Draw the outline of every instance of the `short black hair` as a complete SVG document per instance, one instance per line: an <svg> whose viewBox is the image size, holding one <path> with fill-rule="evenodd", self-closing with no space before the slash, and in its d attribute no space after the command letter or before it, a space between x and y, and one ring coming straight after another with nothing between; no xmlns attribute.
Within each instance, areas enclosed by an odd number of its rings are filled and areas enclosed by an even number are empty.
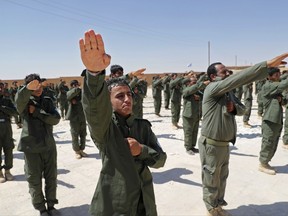
<svg viewBox="0 0 288 216"><path fill-rule="evenodd" d="M37 81L41 82L41 79L39 74L33 73L34 74L30 74L25 77L24 81L25 85L26 85L32 81L35 80L39 80Z"/></svg>
<svg viewBox="0 0 288 216"><path fill-rule="evenodd" d="M119 65L111 65L110 70L111 74L114 74L120 70L122 73L124 71L123 67Z"/></svg>
<svg viewBox="0 0 288 216"><path fill-rule="evenodd" d="M72 87L77 84L79 84L78 80L72 80L70 83L71 88Z"/></svg>
<svg viewBox="0 0 288 216"><path fill-rule="evenodd" d="M281 71L280 70L278 67L272 67L270 68L269 68L268 72L269 76L271 76L276 73Z"/></svg>
<svg viewBox="0 0 288 216"><path fill-rule="evenodd" d="M112 78L107 80L106 82L109 92L111 92L111 90L113 87L120 86L128 86L131 92L132 92L132 91L128 83L125 79L117 77L118 78Z"/></svg>
<svg viewBox="0 0 288 216"><path fill-rule="evenodd" d="M215 74L213 75L217 74L217 73L216 65L223 64L220 62L214 62L216 63L212 63L207 69L207 75L210 81L211 81L210 75L213 74Z"/></svg>

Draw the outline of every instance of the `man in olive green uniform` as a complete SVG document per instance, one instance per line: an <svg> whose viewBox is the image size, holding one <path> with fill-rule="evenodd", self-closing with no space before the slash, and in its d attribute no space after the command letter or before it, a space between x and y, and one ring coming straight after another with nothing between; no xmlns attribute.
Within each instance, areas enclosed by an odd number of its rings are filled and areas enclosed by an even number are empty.
<svg viewBox="0 0 288 216"><path fill-rule="evenodd" d="M234 89L235 93L235 96L241 101L243 93L243 86L240 86Z"/></svg>
<svg viewBox="0 0 288 216"><path fill-rule="evenodd" d="M154 77L153 76L152 85L152 91L154 102L154 107L155 115L160 116L161 116L160 113L162 101L162 91L163 89L162 80L159 75Z"/></svg>
<svg viewBox="0 0 288 216"><path fill-rule="evenodd" d="M170 99L170 89L169 85L171 78L169 75L170 74L165 74L165 75L162 81L163 85L164 101L164 103L165 109L169 109Z"/></svg>
<svg viewBox="0 0 288 216"><path fill-rule="evenodd" d="M197 140L199 126L199 122L201 118L202 114L201 105L202 98L202 94L199 93L199 90L205 89L206 85L211 81L203 81L205 77L206 76L202 76L197 83L197 78L194 76L188 79L186 87L184 87L183 92L183 110L182 115L184 135L184 146L188 154L193 155L199 152L197 148L195 148Z"/></svg>
<svg viewBox="0 0 288 216"><path fill-rule="evenodd" d="M169 84L171 95L171 107L172 121L172 125L173 129L177 129L181 127L178 124L180 117L181 107L182 89L182 85L183 77L181 76L179 76L175 73L173 73L171 77L171 80Z"/></svg>
<svg viewBox="0 0 288 216"><path fill-rule="evenodd" d="M244 127L249 128L253 127L249 124L249 120L251 115L252 106L253 96L252 97L253 89L253 83L248 83L250 84L243 85L243 86L244 104L246 108L246 110L243 116L243 123Z"/></svg>
<svg viewBox="0 0 288 216"><path fill-rule="evenodd" d="M258 106L257 111L258 117L261 118L263 114L264 110L263 109L263 103L261 91L263 85L265 84L266 80L267 79L261 79L263 80L259 80L255 82L256 88L255 94L257 94L257 102Z"/></svg>
<svg viewBox="0 0 288 216"><path fill-rule="evenodd" d="M262 142L259 160L260 161L259 170L267 174L274 175L276 174L276 170L272 167L269 164L275 153L277 149L279 138L282 130L283 124L283 116L282 103L283 99L282 92L286 89L288 89L288 79L280 81L280 69L275 67L269 69L268 81L263 85L262 89L262 93L264 108L264 114L262 120Z"/></svg>
<svg viewBox="0 0 288 216"><path fill-rule="evenodd" d="M51 98L55 106L56 106L57 101L56 96L56 92L51 88L49 83L48 82L46 78L42 78L41 80L41 84L43 88L43 96L47 96Z"/></svg>
<svg viewBox="0 0 288 216"><path fill-rule="evenodd" d="M82 60L87 70L84 80L83 97L83 106L89 127L91 136L99 150L101 154L102 162L102 168L97 187L90 208L91 215L125 215L134 216L157 215L153 186L152 176L148 167L158 168L163 166L166 160L166 155L158 143L156 136L152 131L150 122L143 119L135 119L132 114L132 93L130 87L124 79L115 78L108 80L106 85L104 80L105 76L105 70L110 62L110 56L105 54L103 41L101 35L95 35L94 30L89 30L85 35L85 41L80 39L80 47Z"/></svg>
<svg viewBox="0 0 288 216"><path fill-rule="evenodd" d="M70 121L70 128L72 139L72 147L75 152L75 155L76 159L80 159L83 157L87 157L88 155L84 152L86 141L86 134L87 136L86 127L86 121L81 100L81 94L82 90L81 89L78 81L76 80L72 80L70 84L71 88L67 93L67 99L69 103L68 111L67 112L66 119Z"/></svg>
<svg viewBox="0 0 288 216"><path fill-rule="evenodd" d="M201 134L198 143L202 169L203 199L207 209L209 216L216 216L231 215L222 208L222 206L228 205L224 199L226 186L229 170L229 144L231 141L234 145L236 138L236 126L235 115L244 114L245 109L241 109L235 97L231 91L240 86L250 83L259 79L264 79L268 74L268 67L277 66L284 62L282 60L288 57L288 52L269 61L266 61L245 69L237 74L229 76L229 72L225 66L220 62L214 63L208 67L207 74L212 82L207 86L204 92L202 109L203 113L203 118Z"/></svg>
<svg viewBox="0 0 288 216"><path fill-rule="evenodd" d="M12 84L12 85L9 90L11 101L12 99L13 104L15 104L15 96L18 90L18 86L17 81L13 81ZM20 116L17 112L14 117L15 121L15 124L17 124L17 128L19 129L22 128L22 121Z"/></svg>
<svg viewBox="0 0 288 216"><path fill-rule="evenodd" d="M146 93L145 92L146 84L144 80L142 79L138 79L137 77L133 77L133 78L129 84L133 92L133 106L132 111L135 118L143 118L143 101Z"/></svg>
<svg viewBox="0 0 288 216"><path fill-rule="evenodd" d="M58 94L58 100L60 107L61 115L62 119L65 119L66 113L67 115L68 108L67 91L68 93L69 89L67 85L66 86L66 81L61 81L61 82L58 86L59 93Z"/></svg>
<svg viewBox="0 0 288 216"><path fill-rule="evenodd" d="M13 176L10 171L11 168L12 170L13 164L13 152L14 146L12 130L11 123L11 117L16 115L17 113L16 109L10 98L5 97L4 94L5 89L4 88L4 83L0 83L0 183L4 183L7 179L9 181L13 180ZM2 165L2 149L3 151L5 160L4 161L4 165ZM4 174L3 176L2 169L5 169Z"/></svg>
<svg viewBox="0 0 288 216"><path fill-rule="evenodd" d="M56 197L57 177L57 154L55 141L53 137L53 125L59 124L60 116L55 107L50 97L44 97L42 94L43 90L41 84L41 80L38 74L31 74L27 76L26 75L24 87L20 88L15 97L16 107L23 120L23 127L18 147L18 150L24 152L25 166L24 164L25 175L29 185L29 190L34 208L39 210L41 216L56 215L57 211L53 206L59 202ZM45 192L42 191L42 175L45 180Z"/></svg>

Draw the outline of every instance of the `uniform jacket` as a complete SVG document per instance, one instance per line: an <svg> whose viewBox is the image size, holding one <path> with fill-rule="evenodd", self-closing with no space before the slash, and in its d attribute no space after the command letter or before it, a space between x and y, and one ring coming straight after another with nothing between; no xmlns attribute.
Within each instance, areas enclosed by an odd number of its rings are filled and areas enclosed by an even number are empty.
<svg viewBox="0 0 288 216"><path fill-rule="evenodd" d="M182 93L182 83L183 77L179 77L179 76L174 79L174 81L172 78L169 84L171 96L171 102L177 103L181 103Z"/></svg>
<svg viewBox="0 0 288 216"><path fill-rule="evenodd" d="M153 98L161 98L161 93L163 89L162 80L161 78L156 78L158 79L154 79L152 82L152 88L153 94Z"/></svg>
<svg viewBox="0 0 288 216"><path fill-rule="evenodd" d="M203 100L202 105L203 117L201 134L206 137L214 140L221 141L225 141L235 143L236 137L236 127L235 116L233 116L237 113L228 113L226 109L226 100L234 100L232 93L226 94L229 92L238 87L252 82L258 80L262 79L268 76L268 70L266 64L266 62L262 62L251 67L247 68L242 71L230 76L223 80L211 82L206 88L204 92Z"/></svg>
<svg viewBox="0 0 288 216"><path fill-rule="evenodd" d="M159 145L156 136L152 131L150 122L142 119L135 119L131 115L127 120L113 112L107 87L104 81L105 76L104 72L95 76L92 75L87 72L84 82L83 95L83 106L92 139L100 150L102 162L102 168L96 190L91 204L90 211L92 215L110 216L115 215L136 216L137 207L140 195L142 193L146 214L153 216L157 215L152 180L152 176L148 167L158 168L163 166L166 160L166 155ZM134 138L143 145L142 151L140 155L135 157L132 156L126 140L128 136Z"/></svg>
<svg viewBox="0 0 288 216"><path fill-rule="evenodd" d="M65 117L67 120L81 122L85 121L85 117L82 104L81 101L82 90L79 88L71 88L67 93L67 99L69 103L68 109L67 113Z"/></svg>
<svg viewBox="0 0 288 216"><path fill-rule="evenodd" d="M20 151L34 153L39 153L47 151L51 149L56 148L55 141L53 137L53 125L58 124L60 120L60 116L55 107L50 97L42 97L44 96L36 97L32 96L32 91L28 90L24 85L17 93L15 97L16 108L23 119L23 128L21 133L21 137L19 142L18 149ZM33 114L29 114L28 109L29 104L34 105L36 109Z"/></svg>
<svg viewBox="0 0 288 216"><path fill-rule="evenodd" d="M288 79L278 82L266 81L262 88L262 96L264 108L264 115L262 119L263 120L269 121L278 124L283 124L283 111L282 106L281 104L283 99L282 92L286 89L288 88Z"/></svg>
<svg viewBox="0 0 288 216"><path fill-rule="evenodd" d="M182 116L189 118L192 118L196 120L200 120L201 116L201 112L202 96L196 94L200 89L204 89L206 85L202 82L197 82L197 83L191 86L189 86L183 89L183 109ZM197 100L196 98L197 96Z"/></svg>

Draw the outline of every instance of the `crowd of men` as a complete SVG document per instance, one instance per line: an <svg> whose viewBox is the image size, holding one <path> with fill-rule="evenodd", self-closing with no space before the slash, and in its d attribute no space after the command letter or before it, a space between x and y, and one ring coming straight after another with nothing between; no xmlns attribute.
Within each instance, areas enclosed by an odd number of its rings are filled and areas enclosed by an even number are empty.
<svg viewBox="0 0 288 216"><path fill-rule="evenodd" d="M145 68L125 74L121 65L111 65L109 78L105 80L106 69L110 64L111 56L105 53L104 43L101 35L89 30L79 42L82 61L86 69L82 71L83 81L83 89L77 80L72 80L69 88L63 79L55 88L37 74L30 74L25 77L23 86L18 86L14 81L10 89L5 83L0 83L0 166L0 184L14 179L10 171L13 166L13 152L14 144L12 135L11 118L13 118L19 129L22 128L18 150L24 152L25 172L33 207L43 216L62 215L54 206L58 203L56 195L57 181L57 152L53 132L53 126L59 123L62 118L70 121L71 140L76 159L89 156L84 152L86 137L86 121L92 139L99 150L102 161L102 168L90 209L90 215L129 215L134 216L157 215L152 177L149 167L158 168L165 166L167 155L160 145L149 121L143 118L143 100L147 93L147 83L144 76ZM276 170L269 164L276 151L283 125L283 105L287 109L288 76L284 72L281 76L279 67L288 56L286 53L243 70L234 74L220 62L212 63L204 74L187 73L183 75L173 74L153 77L152 90L154 101L155 114L161 118L162 96L163 91L165 109L171 109L172 125L174 129L184 128L184 146L189 155L200 154L202 174L203 199L209 216L226 216L231 215L222 207L228 205L225 199L225 191L229 170L229 143L236 143L236 115L243 116L243 127L251 128L249 120L251 114L253 82L255 82L258 106L258 114L262 119L262 144L259 156L259 171L272 175L276 175ZM284 148L288 149L288 122L285 117L285 127L283 139ZM201 133L198 140L198 149L196 148L199 124L202 119ZM178 125L182 110L183 127ZM42 176L45 180L45 190L42 189ZM241 103L241 95L244 95L244 104ZM4 162L2 166L2 149L4 154Z"/></svg>

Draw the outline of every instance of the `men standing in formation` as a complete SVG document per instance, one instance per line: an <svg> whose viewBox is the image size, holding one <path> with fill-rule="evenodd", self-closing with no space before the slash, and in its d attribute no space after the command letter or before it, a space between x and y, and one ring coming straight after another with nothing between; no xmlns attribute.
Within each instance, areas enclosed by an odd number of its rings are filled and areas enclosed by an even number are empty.
<svg viewBox="0 0 288 216"><path fill-rule="evenodd" d="M72 80L70 83L70 89L67 93L67 99L69 102L68 110L66 115L66 119L70 121L70 128L72 140L72 147L75 153L75 155L76 159L80 159L83 157L87 157L88 155L84 152L86 141L86 134L87 136L86 127L86 121L81 100L81 95L82 90L81 90L79 82L76 80Z"/></svg>
<svg viewBox="0 0 288 216"><path fill-rule="evenodd" d="M162 93L163 87L162 80L159 75L158 76L154 76L152 82L152 91L154 102L155 115L160 116L161 116L160 113L162 102Z"/></svg>
<svg viewBox="0 0 288 216"><path fill-rule="evenodd" d="M203 90L210 81L204 81L205 76L201 76L197 83L196 75L191 77L192 78L188 78L187 85L183 90L183 110L182 115L184 135L184 146L188 154L193 155L199 152L196 146L199 126L199 122L202 116L202 93L199 92L199 90Z"/></svg>
<svg viewBox="0 0 288 216"><path fill-rule="evenodd" d="M66 85L66 81L62 80L61 80L58 86L58 90L59 92L57 98L59 102L61 114L62 119L64 120L68 110L68 106L67 93L69 90L68 86Z"/></svg>
<svg viewBox="0 0 288 216"><path fill-rule="evenodd" d="M262 118L262 144L259 158L260 164L258 170L271 175L275 175L276 173L275 169L269 165L269 163L274 155L276 151L281 133L283 125L283 110L282 106L283 98L282 92L288 88L288 79L282 80L280 82L280 69L276 67L270 67L268 73L268 80L263 86L261 91L264 107L264 114Z"/></svg>
<svg viewBox="0 0 288 216"><path fill-rule="evenodd" d="M214 63L209 66L207 70L207 74L211 82L206 88L204 92L202 109L203 113L203 120L201 134L198 143L201 162L202 172L203 198L205 204L208 211L208 215L213 216L231 215L221 207L228 205L224 198L225 194L226 183L229 171L229 144L230 142L234 144L236 139L236 128L235 115L243 114L241 108L237 102L233 93L232 90L238 87L267 77L268 73L268 68L272 67L276 67L283 63L282 60L288 57L288 52L271 60L260 63L246 69L232 76L229 76L229 72L225 66L219 62ZM276 95L275 100L278 100Z"/></svg>
<svg viewBox="0 0 288 216"><path fill-rule="evenodd" d="M171 76L171 80L169 85L170 89L171 97L171 107L172 121L172 125L173 129L176 129L181 128L178 124L180 117L181 108L182 90L182 82L183 78L182 76L178 76L177 73L173 73Z"/></svg>
<svg viewBox="0 0 288 216"><path fill-rule="evenodd" d="M252 106L253 96L252 97L253 89L253 83L249 83L242 86L244 98L244 104L246 108L246 110L243 116L243 121L244 127L249 128L253 127L249 124L249 120L251 115Z"/></svg>
<svg viewBox="0 0 288 216"><path fill-rule="evenodd" d="M17 93L15 97L16 106L19 113L23 119L23 127L18 147L18 150L24 152L25 168L24 166L25 175L29 185L29 190L34 208L38 210L41 216L55 215L57 211L53 206L59 202L56 197L57 179L57 154L55 141L53 135L53 125L59 124L60 116L55 107L51 98L43 95L43 90L40 77L38 74L31 74L26 76L24 85ZM43 194L42 183L42 175L45 180L45 191Z"/></svg>

